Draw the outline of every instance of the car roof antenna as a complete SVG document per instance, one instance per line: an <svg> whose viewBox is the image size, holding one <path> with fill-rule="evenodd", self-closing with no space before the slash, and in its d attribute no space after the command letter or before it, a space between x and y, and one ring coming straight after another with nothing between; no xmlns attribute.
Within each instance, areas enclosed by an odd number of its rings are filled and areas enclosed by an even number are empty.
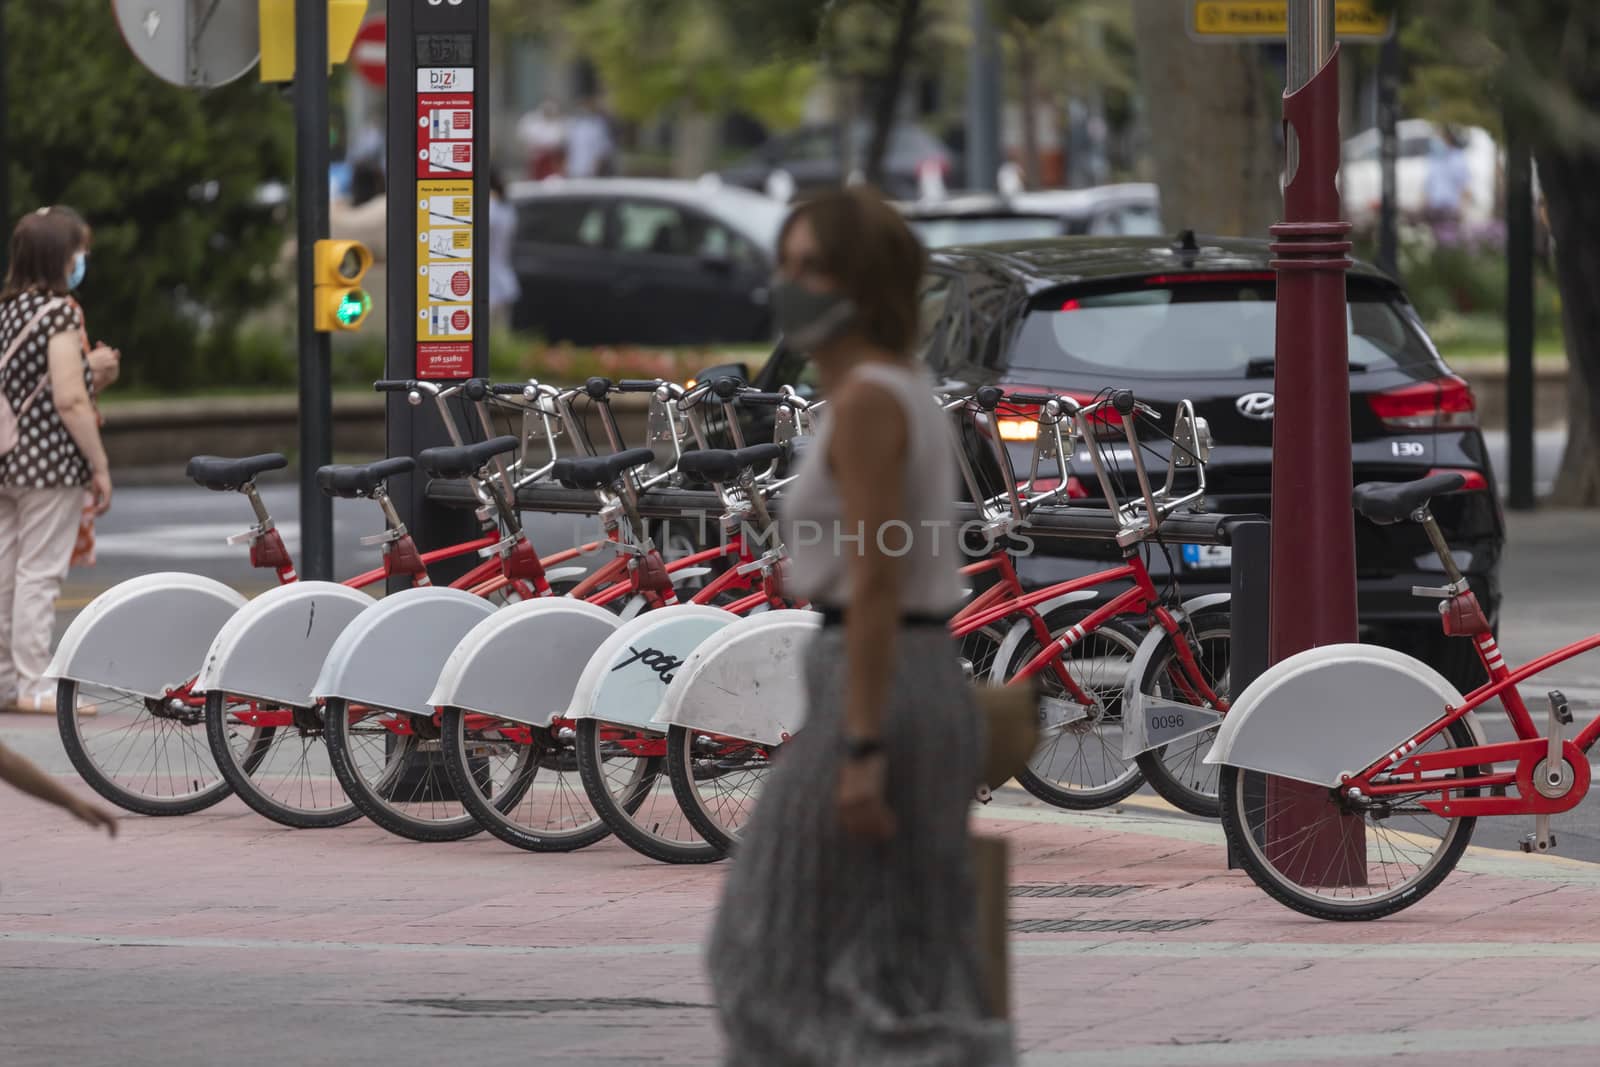
<svg viewBox="0 0 1600 1067"><path fill-rule="evenodd" d="M1192 228L1185 228L1178 233L1175 248L1181 252L1192 253L1200 251L1195 232Z"/></svg>

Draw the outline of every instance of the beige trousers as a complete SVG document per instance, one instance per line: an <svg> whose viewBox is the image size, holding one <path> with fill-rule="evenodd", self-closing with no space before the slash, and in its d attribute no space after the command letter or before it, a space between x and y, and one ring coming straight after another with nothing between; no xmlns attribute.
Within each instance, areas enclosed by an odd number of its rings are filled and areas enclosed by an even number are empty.
<svg viewBox="0 0 1600 1067"><path fill-rule="evenodd" d="M0 705L9 704L19 696L29 696L51 688L41 677L48 665L57 594L69 567L84 499L83 486L44 489L0 486Z"/></svg>

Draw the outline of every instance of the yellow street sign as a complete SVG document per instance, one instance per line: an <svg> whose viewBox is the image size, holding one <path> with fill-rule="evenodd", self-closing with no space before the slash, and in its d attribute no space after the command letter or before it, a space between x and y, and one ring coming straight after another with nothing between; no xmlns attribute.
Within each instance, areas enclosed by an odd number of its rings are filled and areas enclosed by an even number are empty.
<svg viewBox="0 0 1600 1067"><path fill-rule="evenodd" d="M1191 0L1189 11L1189 30L1191 37L1201 42L1228 43L1253 40L1283 42L1286 33L1288 0ZM1335 26L1337 38L1354 43L1375 43L1389 38L1394 32L1394 16L1376 11L1371 0L1337 0L1335 7Z"/></svg>
<svg viewBox="0 0 1600 1067"><path fill-rule="evenodd" d="M260 44L260 60L259 77L262 82L285 82L293 80L295 67L294 0L259 0ZM368 0L328 0L328 34L329 68L346 61L367 10Z"/></svg>

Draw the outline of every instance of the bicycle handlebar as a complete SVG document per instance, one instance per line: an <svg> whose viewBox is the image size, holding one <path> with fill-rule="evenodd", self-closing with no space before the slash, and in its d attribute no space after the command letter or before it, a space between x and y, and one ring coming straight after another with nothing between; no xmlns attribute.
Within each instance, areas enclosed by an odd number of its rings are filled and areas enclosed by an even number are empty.
<svg viewBox="0 0 1600 1067"><path fill-rule="evenodd" d="M503 396L514 395L523 396L531 386L527 383L491 383L488 388L490 393Z"/></svg>
<svg viewBox="0 0 1600 1067"><path fill-rule="evenodd" d="M624 393L653 393L665 383L660 380L637 380L626 379L615 382L616 391Z"/></svg>
<svg viewBox="0 0 1600 1067"><path fill-rule="evenodd" d="M413 380L379 380L374 382L373 388L378 392L408 392L416 388L418 383Z"/></svg>

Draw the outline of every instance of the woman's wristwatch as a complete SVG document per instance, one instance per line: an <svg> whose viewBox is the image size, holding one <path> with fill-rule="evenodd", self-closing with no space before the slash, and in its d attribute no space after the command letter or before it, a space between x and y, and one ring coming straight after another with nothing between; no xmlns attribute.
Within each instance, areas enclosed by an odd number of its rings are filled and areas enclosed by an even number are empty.
<svg viewBox="0 0 1600 1067"><path fill-rule="evenodd" d="M883 753L883 743L880 737L847 737L845 739L845 749L847 758L852 761L867 759Z"/></svg>

